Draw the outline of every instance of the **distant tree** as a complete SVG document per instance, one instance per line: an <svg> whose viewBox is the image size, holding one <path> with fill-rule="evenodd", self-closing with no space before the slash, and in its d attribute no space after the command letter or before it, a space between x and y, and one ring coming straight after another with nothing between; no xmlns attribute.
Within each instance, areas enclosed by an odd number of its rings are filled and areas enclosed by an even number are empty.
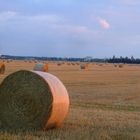
<svg viewBox="0 0 140 140"><path fill-rule="evenodd" d="M124 57L120 56L120 58L116 58L114 54L114 56L106 61L109 63L123 63L136 64L140 64L140 59L137 58L136 60L132 55L131 58L127 57Z"/></svg>

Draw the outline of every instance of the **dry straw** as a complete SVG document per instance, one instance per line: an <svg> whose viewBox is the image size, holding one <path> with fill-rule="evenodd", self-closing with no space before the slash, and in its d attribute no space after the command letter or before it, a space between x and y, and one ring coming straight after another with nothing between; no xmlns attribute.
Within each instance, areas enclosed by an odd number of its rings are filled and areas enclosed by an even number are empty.
<svg viewBox="0 0 140 140"><path fill-rule="evenodd" d="M5 64L4 63L0 63L0 74L4 74L5 72Z"/></svg>
<svg viewBox="0 0 140 140"><path fill-rule="evenodd" d="M35 71L39 71L48 72L49 68L48 64L39 63L35 65L34 69Z"/></svg>
<svg viewBox="0 0 140 140"><path fill-rule="evenodd" d="M12 131L23 130L45 130L51 128L56 128L61 126L68 111L69 105L69 99L68 94L66 89L60 80L56 77L48 73L36 71L31 71L21 70L10 75L6 78L5 79L0 86L0 128L3 130L8 130Z"/></svg>

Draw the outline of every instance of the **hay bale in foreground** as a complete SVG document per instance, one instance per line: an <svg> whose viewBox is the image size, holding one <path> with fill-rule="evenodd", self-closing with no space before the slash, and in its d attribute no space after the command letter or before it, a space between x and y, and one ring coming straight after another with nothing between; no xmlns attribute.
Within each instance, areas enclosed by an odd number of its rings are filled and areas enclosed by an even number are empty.
<svg viewBox="0 0 140 140"><path fill-rule="evenodd" d="M4 63L0 63L0 74L4 74L5 72L5 64Z"/></svg>
<svg viewBox="0 0 140 140"><path fill-rule="evenodd" d="M21 70L19 71L14 73L10 75L6 78L5 79L0 86L0 128L3 130L33 130L31 129L39 130L43 129L45 130L51 128L56 128L61 126L68 111L69 105L69 99L68 94L66 89L60 80L56 77L48 73L36 71L31 71Z"/></svg>
<svg viewBox="0 0 140 140"><path fill-rule="evenodd" d="M48 72L49 66L48 68L48 64L39 63L35 65L34 69L35 71L39 71Z"/></svg>

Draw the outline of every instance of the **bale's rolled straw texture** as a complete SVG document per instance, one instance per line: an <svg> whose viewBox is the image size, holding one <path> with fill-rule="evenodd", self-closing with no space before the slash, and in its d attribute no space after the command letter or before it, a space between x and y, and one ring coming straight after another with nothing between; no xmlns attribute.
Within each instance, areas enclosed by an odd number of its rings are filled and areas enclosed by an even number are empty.
<svg viewBox="0 0 140 140"><path fill-rule="evenodd" d="M56 77L48 73L36 71L31 71L21 70L10 75L6 78L5 79L0 86L0 128L4 130L30 130L34 129L39 130L43 129L45 130L51 128L56 128L61 126L68 111L69 105L69 99L68 94L66 89L60 80Z"/></svg>
<svg viewBox="0 0 140 140"><path fill-rule="evenodd" d="M35 71L39 71L48 72L49 66L48 68L48 64L39 63L35 65L34 69Z"/></svg>
<svg viewBox="0 0 140 140"><path fill-rule="evenodd" d="M0 63L0 74L4 74L5 72L5 64L4 63Z"/></svg>

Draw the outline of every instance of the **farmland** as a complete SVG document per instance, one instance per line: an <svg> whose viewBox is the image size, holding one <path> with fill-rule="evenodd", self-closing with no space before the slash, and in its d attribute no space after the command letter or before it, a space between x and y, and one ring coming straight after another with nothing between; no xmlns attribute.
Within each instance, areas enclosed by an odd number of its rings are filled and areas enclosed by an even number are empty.
<svg viewBox="0 0 140 140"><path fill-rule="evenodd" d="M80 70L79 65L75 64L68 65L65 63L57 66L57 62L49 62L49 72L54 75L58 77L64 84L69 92L70 100L70 107L69 112L62 127L59 129L55 129L49 130L45 132L41 131L27 132L12 132L12 133L0 131L0 140L17 140L21 139L38 140L51 140L63 140L67 139L69 140L80 139L107 140L140 140L140 65L130 65L126 64L121 67L116 67L112 64L100 64L90 63L87 70ZM32 62L17 61L6 62L6 71L4 75L0 75L0 83L9 74L15 71L23 69L29 70L33 70L35 63L31 61Z"/></svg>

